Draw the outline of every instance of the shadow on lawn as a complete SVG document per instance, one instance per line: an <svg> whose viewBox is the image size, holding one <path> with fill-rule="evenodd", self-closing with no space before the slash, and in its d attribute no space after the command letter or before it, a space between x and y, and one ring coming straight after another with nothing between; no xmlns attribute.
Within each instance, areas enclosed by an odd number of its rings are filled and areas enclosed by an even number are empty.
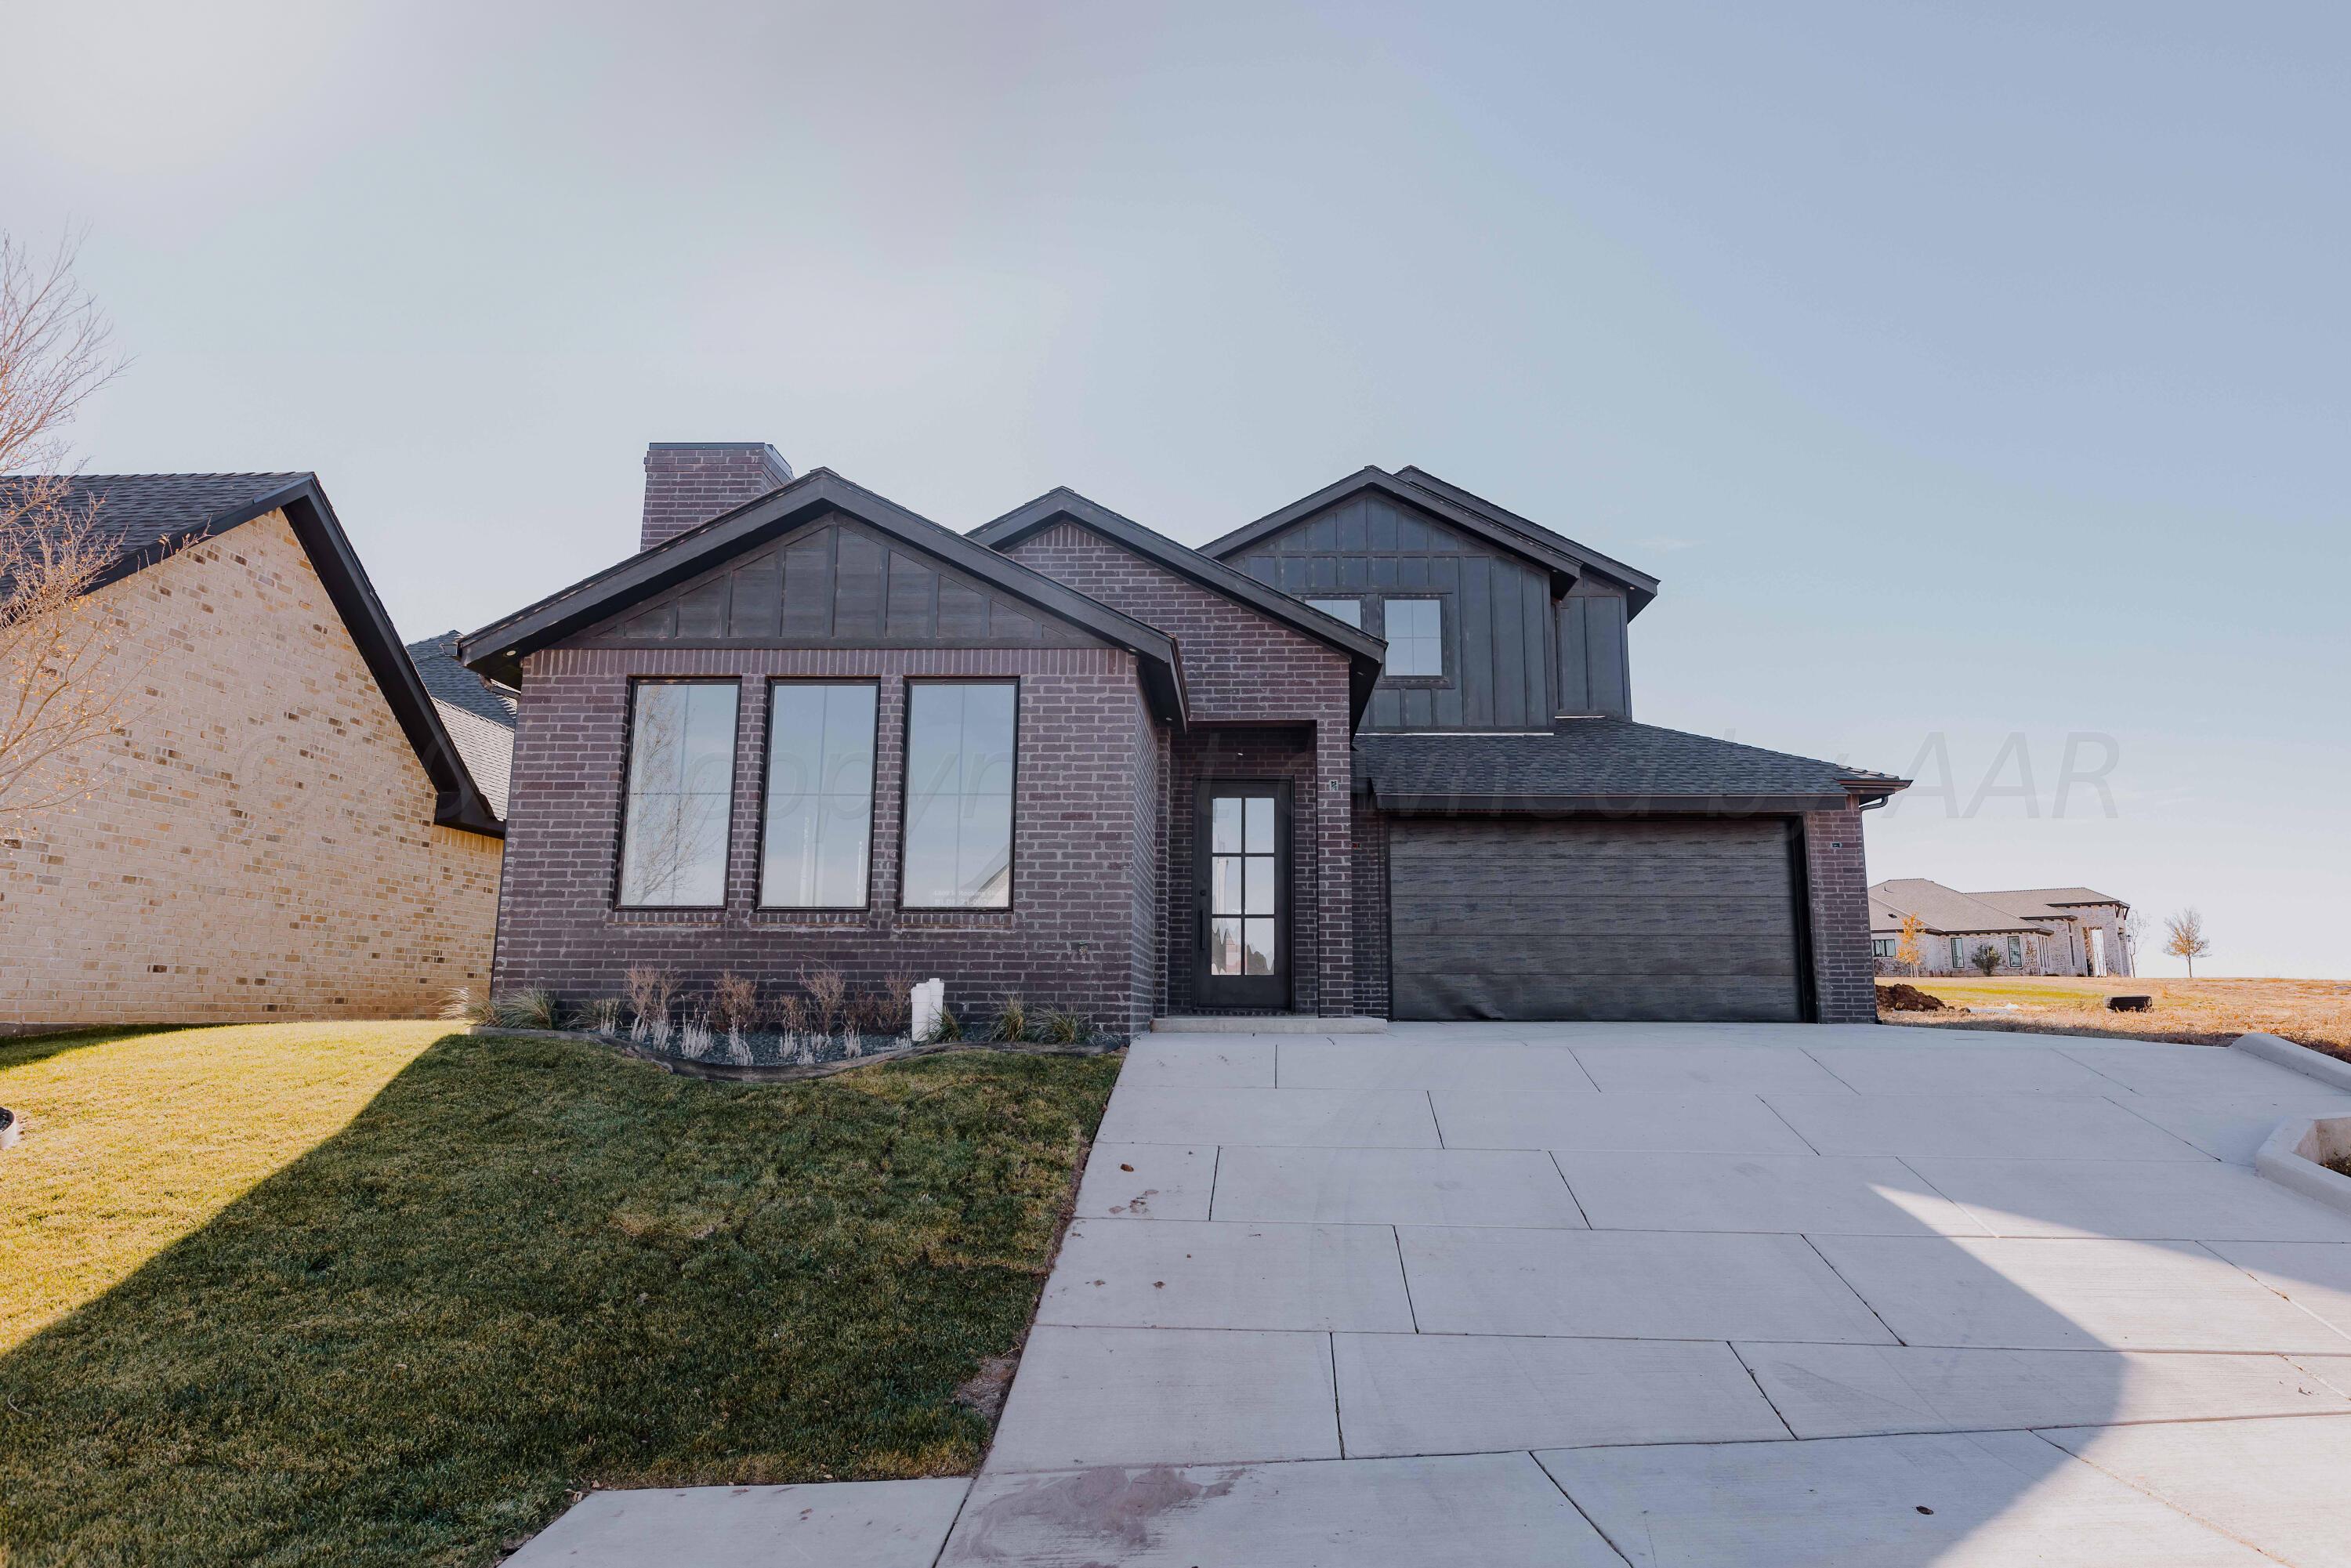
<svg viewBox="0 0 2351 1568"><path fill-rule="evenodd" d="M160 1024L152 1025L117 1026L15 1036L0 1035L0 1070L28 1066L76 1050L145 1035L170 1032L193 1026Z"/></svg>
<svg viewBox="0 0 2351 1568"><path fill-rule="evenodd" d="M0 1559L22 1567L50 1563L475 1563L547 1522L586 1483L753 1482L916 1475L970 1469L985 1443L985 1423L951 1399L979 1362L1018 1343L1040 1281L1059 1210L1117 1070L1117 1059L950 1057L783 1087L683 1081L590 1045L460 1036L441 1040L392 1081L351 1124L93 1301L0 1360Z"/></svg>

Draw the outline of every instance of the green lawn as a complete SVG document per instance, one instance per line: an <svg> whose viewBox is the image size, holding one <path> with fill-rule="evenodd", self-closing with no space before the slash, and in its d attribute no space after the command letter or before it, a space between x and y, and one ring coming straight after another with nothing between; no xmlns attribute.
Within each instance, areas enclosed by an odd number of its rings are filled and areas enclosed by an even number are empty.
<svg viewBox="0 0 2351 1568"><path fill-rule="evenodd" d="M976 1464L987 1427L951 1397L984 1360L1015 1347L1032 1308L1072 1174L1117 1073L1117 1059L965 1054L886 1065L804 1084L747 1087L681 1079L591 1045L443 1035L436 1025L352 1025L227 1028L0 1045L0 1100L26 1114L25 1143L0 1155L0 1554L5 1563L476 1564L544 1524L586 1485L763 1482L952 1473Z"/></svg>

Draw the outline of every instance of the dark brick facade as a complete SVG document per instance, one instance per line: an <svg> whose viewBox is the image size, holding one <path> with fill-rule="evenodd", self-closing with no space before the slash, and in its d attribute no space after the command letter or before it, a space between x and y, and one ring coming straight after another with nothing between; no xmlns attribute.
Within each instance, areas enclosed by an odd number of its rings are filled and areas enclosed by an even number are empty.
<svg viewBox="0 0 2351 1568"><path fill-rule="evenodd" d="M640 549L646 549L789 482L793 476L789 465L767 443L653 443L643 460L646 478L642 517Z"/></svg>
<svg viewBox="0 0 2351 1568"><path fill-rule="evenodd" d="M1014 559L1169 634L1178 646L1192 723L1181 735L1152 714L1132 653L1105 646L815 648L617 646L596 630L526 659L493 988L549 987L569 1002L621 995L631 967L668 967L695 994L730 969L780 989L815 966L834 966L864 988L898 977L943 977L958 1013L988 1013L1008 994L1133 1030L1160 1013L1196 1010L1195 797L1203 779L1280 778L1293 787L1290 929L1294 1011L1384 1016L1390 1007L1386 823L1353 789L1347 655L1066 520L1010 548ZM1006 911L905 911L897 907L907 679L1017 677L1019 688L1013 908ZM880 691L872 871L866 908L839 913L756 909L768 680L793 677L874 679ZM645 676L723 678L741 684L727 901L721 911L626 911L614 908L630 680ZM1850 808L1803 819L1818 1016L1825 1022L1875 1018L1860 813ZM645 523L649 545L773 487L780 464L769 447L673 447L649 452Z"/></svg>
<svg viewBox="0 0 2351 1568"><path fill-rule="evenodd" d="M1864 858L1863 817L1858 808L1849 805L1840 810L1807 814L1803 821L1815 991L1819 1022L1865 1023L1876 1021L1874 968L1870 948L1866 873Z"/></svg>
<svg viewBox="0 0 2351 1568"><path fill-rule="evenodd" d="M1155 795L1161 737L1143 702L1133 656L1116 649L925 650L626 650L555 648L527 660L516 751L494 988L549 987L568 1001L622 995L626 970L637 965L674 969L689 991L705 993L728 969L781 988L811 966L832 965L863 988L904 976L946 978L951 1009L987 1013L1007 995L1073 1009L1115 1029L1146 1025L1154 998L1136 980L1157 965L1138 898L1155 904L1157 845L1140 831L1143 799ZM1017 676L1019 685L1013 908L1000 911L907 911L897 908L906 678ZM868 908L852 913L756 909L768 682L772 677L878 678L877 779ZM722 911L626 911L614 908L630 682L632 676L716 676L741 682L726 904Z"/></svg>
<svg viewBox="0 0 2351 1568"><path fill-rule="evenodd" d="M1224 777L1292 777L1294 1008L1341 1016L1355 1010L1351 716L1347 656L1220 594L1196 585L1075 523L1062 522L1042 530L1008 550L1013 559L1174 636L1182 653L1196 733L1176 739L1170 771L1162 992L1173 1009L1186 1001L1195 925L1189 862L1192 781L1206 768ZM1290 727L1269 751L1266 741L1234 733L1268 725Z"/></svg>

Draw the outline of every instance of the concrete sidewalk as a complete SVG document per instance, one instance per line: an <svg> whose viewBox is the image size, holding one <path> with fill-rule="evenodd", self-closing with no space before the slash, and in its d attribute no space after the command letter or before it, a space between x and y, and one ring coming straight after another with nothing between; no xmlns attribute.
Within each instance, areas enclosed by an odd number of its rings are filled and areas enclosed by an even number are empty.
<svg viewBox="0 0 2351 1568"><path fill-rule="evenodd" d="M977 1479L598 1494L512 1559L515 1568L778 1564L1349 1568L2010 1564L2351 1564L2351 1219L2256 1176L2252 1151L2284 1116L2351 1111L2351 1094L2240 1051L1878 1027L1400 1025L1384 1038L1156 1034L1131 1048L987 1461Z"/></svg>
<svg viewBox="0 0 2351 1568"><path fill-rule="evenodd" d="M1384 1039L1157 1035L1132 1048L995 1443L940 1558L944 1564L1633 1564L2351 1563L2351 1219L2263 1182L2248 1166L2267 1128L2292 1112L2351 1108L2351 1095L2242 1054L2203 1048L1863 1027L1399 1025Z"/></svg>

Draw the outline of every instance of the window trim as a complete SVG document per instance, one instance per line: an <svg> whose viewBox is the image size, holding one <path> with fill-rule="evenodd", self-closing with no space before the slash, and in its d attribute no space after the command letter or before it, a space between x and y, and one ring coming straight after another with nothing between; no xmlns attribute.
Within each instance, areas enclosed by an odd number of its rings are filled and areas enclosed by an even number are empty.
<svg viewBox="0 0 2351 1568"><path fill-rule="evenodd" d="M1378 684L1403 688L1444 688L1454 685L1458 665L1454 657L1448 631L1456 617L1448 613L1447 604L1449 595L1440 591L1408 591L1378 594L1381 623L1379 635L1387 642L1389 605L1404 601L1430 601L1437 606L1438 622L1437 641L1440 672L1434 674L1389 674L1384 659Z"/></svg>
<svg viewBox="0 0 2351 1568"><path fill-rule="evenodd" d="M881 796L880 754L883 721L882 680L880 676L847 677L789 675L769 677L761 685L768 700L762 721L766 727L758 800L758 824L751 889L752 909L757 913L788 915L866 912L874 905L879 869L878 832ZM869 750L868 852L863 902L853 904L770 904L764 902L764 877L768 825L767 815L774 751L773 712L775 690L783 685L866 686L874 690L874 725Z"/></svg>
<svg viewBox="0 0 2351 1568"><path fill-rule="evenodd" d="M623 719L623 744L620 750L617 797L617 821L612 841L615 850L608 906L617 914L720 914L729 907L729 883L732 869L734 802L739 781L737 777L741 764L743 706L739 676L633 675L628 676ZM730 749L725 844L719 902L713 904L629 904L622 898L629 844L630 779L632 766L638 691L646 685L706 685L730 687L736 694L735 730Z"/></svg>
<svg viewBox="0 0 2351 1568"><path fill-rule="evenodd" d="M896 908L904 913L999 917L1019 909L1019 835L1021 816L1019 801L1021 747L1019 737L1022 706L1020 676L930 675L909 677L904 681L901 731ZM915 689L928 685L1007 685L1013 690L1011 813L1008 831L1006 903L1000 905L916 904L907 901L907 842L911 833L913 803L911 768L912 717Z"/></svg>

